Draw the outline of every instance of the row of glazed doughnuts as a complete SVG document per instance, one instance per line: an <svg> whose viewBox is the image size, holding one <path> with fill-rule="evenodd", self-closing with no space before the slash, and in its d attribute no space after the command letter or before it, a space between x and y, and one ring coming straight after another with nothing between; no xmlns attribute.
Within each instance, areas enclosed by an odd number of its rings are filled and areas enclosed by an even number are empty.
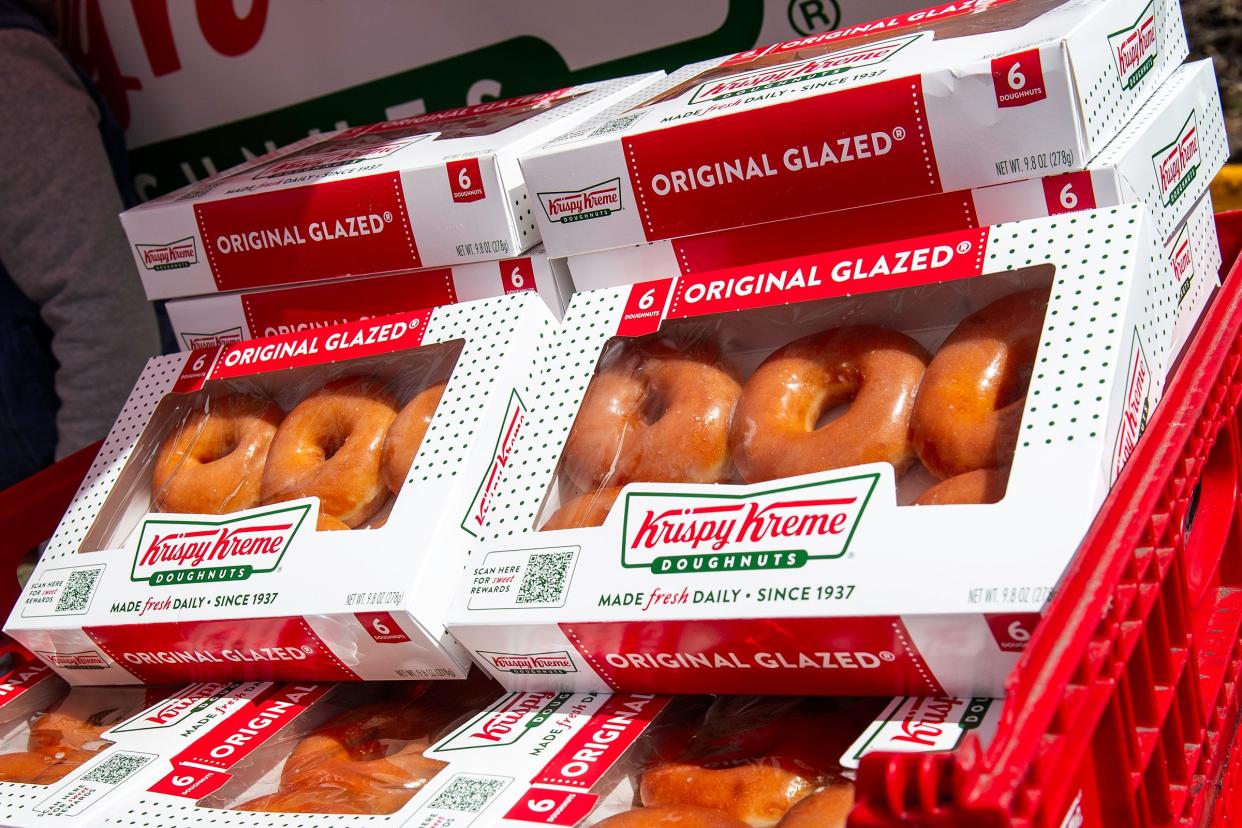
<svg viewBox="0 0 1242 828"><path fill-rule="evenodd" d="M544 529L594 525L603 520L619 488L631 482L719 483L728 481L733 473L749 483L874 462L889 462L900 476L917 460L942 482L920 496L919 504L994 502L1002 496L1023 409L1025 383L1039 343L1047 301L1046 290L1027 290L1004 296L963 319L933 356L903 333L872 325L837 328L796 339L770 354L744 383L711 345L681 351L660 338L623 341L604 360L589 385L562 455L561 471L580 494L554 515ZM830 423L816 427L824 412L847 403L847 411Z"/></svg>
<svg viewBox="0 0 1242 828"><path fill-rule="evenodd" d="M155 507L164 512L222 514L308 496L320 498L319 530L361 527L376 514L390 494L399 492L445 388L444 382L422 388L403 408L382 381L356 375L328 382L297 403L287 415L271 398L244 394L209 397L166 435L156 455L152 484Z"/></svg>

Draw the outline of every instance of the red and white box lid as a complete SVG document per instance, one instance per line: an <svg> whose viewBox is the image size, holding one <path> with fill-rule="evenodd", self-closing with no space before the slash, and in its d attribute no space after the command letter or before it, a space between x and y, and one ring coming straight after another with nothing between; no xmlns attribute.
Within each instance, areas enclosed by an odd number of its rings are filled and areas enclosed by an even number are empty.
<svg viewBox="0 0 1242 828"><path fill-rule="evenodd" d="M1177 0L1104 0L1090 3L1042 0L977 3L966 0L686 66L566 135L521 157L544 243L552 256L564 256L845 208L1079 170L1098 154L1188 54Z"/></svg>
<svg viewBox="0 0 1242 828"><path fill-rule="evenodd" d="M507 258L540 241L516 156L654 80L658 74L605 81L343 130L302 141L126 211L121 215L148 298L159 299Z"/></svg>
<svg viewBox="0 0 1242 828"><path fill-rule="evenodd" d="M1205 60L1180 66L1085 170L855 208L570 256L566 261L576 288L589 290L776 259L815 251L827 245L858 245L1090 209L1143 201L1151 211L1159 237L1168 238L1177 232L1230 154L1212 61Z"/></svg>

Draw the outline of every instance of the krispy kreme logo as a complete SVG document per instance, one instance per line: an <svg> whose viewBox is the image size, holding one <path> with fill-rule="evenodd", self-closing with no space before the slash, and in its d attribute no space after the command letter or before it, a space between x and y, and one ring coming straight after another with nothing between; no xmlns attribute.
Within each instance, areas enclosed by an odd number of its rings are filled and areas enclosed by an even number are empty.
<svg viewBox="0 0 1242 828"><path fill-rule="evenodd" d="M215 348L225 345L240 342L243 338L241 327L235 327L227 330L209 334L203 333L183 333L182 338L188 351L208 348Z"/></svg>
<svg viewBox="0 0 1242 828"><path fill-rule="evenodd" d="M687 105L715 102L745 96L809 81L884 62L907 46L920 38L922 34L914 34L863 46L841 50L806 60L741 73L711 80L698 86L687 101Z"/></svg>
<svg viewBox="0 0 1242 828"><path fill-rule="evenodd" d="M535 674L539 675L562 674L577 672L573 659L567 651L558 651L528 654L520 654L489 652L480 651L478 654L497 671L519 674Z"/></svg>
<svg viewBox="0 0 1242 828"><path fill-rule="evenodd" d="M485 524L493 504L495 495L504 472L509 464L514 444L527 420L524 406L516 391L512 391L501 428L497 438L492 460L478 488L465 517L461 523L462 529L475 537Z"/></svg>
<svg viewBox="0 0 1242 828"><path fill-rule="evenodd" d="M239 682L202 682L190 686L178 695L144 711L137 716L115 728L114 732L130 732L161 729L184 723L188 719L212 707L227 695L231 702L238 697L237 690L244 685ZM258 683L245 683L246 687L257 687Z"/></svg>
<svg viewBox="0 0 1242 828"><path fill-rule="evenodd" d="M146 244L136 244L135 248L144 269L151 271L161 271L188 267L198 262L196 243L192 236L171 243L154 245Z"/></svg>
<svg viewBox="0 0 1242 828"><path fill-rule="evenodd" d="M878 472L738 495L638 491L626 493L622 556L623 566L649 569L656 574L798 568L811 559L837 558L844 555L880 476Z"/></svg>
<svg viewBox="0 0 1242 828"><path fill-rule="evenodd" d="M271 572L277 567L289 544L309 513L311 504L304 503L290 507L253 511L218 521L181 519L168 516L157 516L144 521L140 532L131 573L131 581L144 581L153 586L244 580L254 574Z"/></svg>
<svg viewBox="0 0 1242 828"><path fill-rule="evenodd" d="M891 702L877 721L865 730L841 758L842 767L857 769L861 756L875 751L898 752L921 752L953 749L968 731L979 728L991 714L995 716L994 699L977 697L968 699L939 696L929 697L899 697Z"/></svg>
<svg viewBox="0 0 1242 828"><path fill-rule="evenodd" d="M572 697L570 693L517 693L506 695L490 708L447 737L433 749L435 753L513 744L551 717Z"/></svg>
<svg viewBox="0 0 1242 828"><path fill-rule="evenodd" d="M1171 206L1177 202L1186 191L1197 176L1200 168L1200 155L1197 137L1197 119L1196 114L1193 110L1179 131L1175 140L1158 150L1151 158L1160 189L1162 202L1167 206Z"/></svg>
<svg viewBox="0 0 1242 828"><path fill-rule="evenodd" d="M1124 401L1113 458L1112 481L1116 480L1133 450L1147 423L1151 380L1150 368L1136 329L1133 335Z"/></svg>
<svg viewBox="0 0 1242 828"><path fill-rule="evenodd" d="M39 652L40 656L53 665L62 669L83 670L91 670L104 669L110 665L99 652L92 650L69 653L57 653Z"/></svg>
<svg viewBox="0 0 1242 828"><path fill-rule="evenodd" d="M1157 24L1154 0L1143 9L1134 24L1108 35L1108 42L1123 89L1129 90L1138 85L1154 66L1157 49Z"/></svg>
<svg viewBox="0 0 1242 828"><path fill-rule="evenodd" d="M1175 279L1180 284L1178 299L1179 305L1190 290L1194 275L1194 264L1191 244L1187 227L1184 225L1172 244L1169 256L1170 265L1173 271Z"/></svg>
<svg viewBox="0 0 1242 828"><path fill-rule="evenodd" d="M548 220L553 222L568 223L607 216L623 209L621 196L620 179L616 178L580 190L572 191L537 193Z"/></svg>

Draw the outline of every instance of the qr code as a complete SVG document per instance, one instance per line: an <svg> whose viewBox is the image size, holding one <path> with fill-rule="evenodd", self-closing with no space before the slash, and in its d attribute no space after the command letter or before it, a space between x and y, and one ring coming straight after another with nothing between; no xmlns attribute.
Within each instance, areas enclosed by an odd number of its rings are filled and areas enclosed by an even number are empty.
<svg viewBox="0 0 1242 828"><path fill-rule="evenodd" d="M573 559L573 553L568 551L554 553L534 554L529 557L515 601L516 604L553 603L560 600L568 577L568 571Z"/></svg>
<svg viewBox="0 0 1242 828"><path fill-rule="evenodd" d="M82 776L79 782L93 782L111 785L116 785L123 781L149 763L151 757L147 755L124 753L115 753L101 764Z"/></svg>
<svg viewBox="0 0 1242 828"><path fill-rule="evenodd" d="M642 114L641 112L611 120L601 125L593 131L592 135L604 135L625 130L631 126Z"/></svg>
<svg viewBox="0 0 1242 828"><path fill-rule="evenodd" d="M458 776L434 796L428 805L429 808L469 813L476 813L482 810L497 793L507 785L507 779Z"/></svg>
<svg viewBox="0 0 1242 828"><path fill-rule="evenodd" d="M95 568L74 571L68 577L55 605L54 612L80 612L86 610L90 602L94 586L102 572L102 568Z"/></svg>

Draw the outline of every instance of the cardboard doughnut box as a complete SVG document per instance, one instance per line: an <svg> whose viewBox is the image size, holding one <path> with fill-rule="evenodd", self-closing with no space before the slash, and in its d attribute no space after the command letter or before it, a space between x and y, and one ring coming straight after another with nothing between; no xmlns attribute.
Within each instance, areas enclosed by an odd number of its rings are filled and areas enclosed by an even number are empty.
<svg viewBox="0 0 1242 828"><path fill-rule="evenodd" d="M524 291L535 291L559 319L573 290L563 260L549 260L538 246L522 256L495 261L344 280L169 300L165 306L178 344L184 350L227 344L257 337L284 334L400 312L414 308L434 307Z"/></svg>
<svg viewBox="0 0 1242 828"><path fill-rule="evenodd" d="M582 291L759 262L835 246L877 243L893 239L1138 202L1147 204L1161 239L1171 239L1230 155L1213 64L1206 60L1180 66L1084 170L813 215L575 255L566 260L575 286Z"/></svg>
<svg viewBox="0 0 1242 828"><path fill-rule="evenodd" d="M808 694L999 695L1043 608L1158 401L1168 363L1178 291L1159 239L1142 205L1127 205L705 272L574 296L557 343L557 385L534 399L566 401L519 439L535 446L502 484L490 539L477 543L448 621L452 633L496 679L512 689ZM995 410L1010 412L979 472L990 488L976 500L939 500L936 467L950 446L977 435L919 425L919 398L981 386L996 381ZM752 385L785 363L786 345L840 330L834 349L880 326L888 332L884 353L902 349L902 372L921 348L931 364L914 389L885 367L848 393L818 389L815 371L846 378L859 370L842 361L806 369L782 387ZM963 353L945 341L1016 297L1036 308L1025 357L1018 350L931 383L939 355ZM859 445L865 462L820 461L811 452ZM847 419L861 398L879 401L863 421ZM990 414L953 414L990 432ZM899 450L872 444L891 428ZM918 460L900 445L913 433ZM973 389L952 410L968 413ZM854 431L830 431L836 415ZM769 446L768 466L759 462L760 445ZM720 453L699 459L699 445Z"/></svg>
<svg viewBox="0 0 1242 828"><path fill-rule="evenodd" d="M178 688L70 688L48 666L7 638L0 647L6 657L0 679L0 821L15 828L98 825L106 813L121 802L125 791L150 775L159 749L170 746L169 736L161 733L153 740L148 729L132 727L137 717L152 704L157 707Z"/></svg>
<svg viewBox="0 0 1242 828"><path fill-rule="evenodd" d="M444 616L472 542L485 533L497 481L532 413L527 407L538 347L554 323L543 301L527 290L491 299L414 311L159 357L149 361L8 620L7 631L74 684L170 683L215 679L368 679L455 678L464 675L470 659L443 629Z"/></svg>
<svg viewBox="0 0 1242 828"><path fill-rule="evenodd" d="M964 0L687 66L520 159L549 255L564 256L847 208L1080 170L1101 151L1188 54L1177 0L1006 0L983 3Z"/></svg>
<svg viewBox="0 0 1242 828"><path fill-rule="evenodd" d="M876 750L933 751L950 749L969 735L986 745L995 729L1002 702L986 698L796 699L672 697L643 694L502 693L473 681L465 686L442 683L425 691L387 686L239 685L223 694L237 710L227 717L212 716L199 686L183 700L170 699L159 716L196 735L160 753L157 771L131 787L102 824L121 826L136 820L175 828L212 822L235 826L287 825L292 814L310 824L335 813L385 826L612 826L640 807L707 808L772 824L801 801L824 797L841 820L850 807L854 774L861 756ZM311 748L317 740L374 728L374 744L346 747L368 756L346 761ZM667 783L674 772L737 779L725 799L701 786ZM750 728L745 740L731 726L741 722ZM781 777L773 787L764 782L774 772ZM844 825L836 819L815 824Z"/></svg>
<svg viewBox="0 0 1242 828"><path fill-rule="evenodd" d="M658 74L618 79L340 130L329 135L310 138L128 210L121 215L148 298L159 299L498 259L517 255L539 241L517 155L595 113L626 94L651 82Z"/></svg>

